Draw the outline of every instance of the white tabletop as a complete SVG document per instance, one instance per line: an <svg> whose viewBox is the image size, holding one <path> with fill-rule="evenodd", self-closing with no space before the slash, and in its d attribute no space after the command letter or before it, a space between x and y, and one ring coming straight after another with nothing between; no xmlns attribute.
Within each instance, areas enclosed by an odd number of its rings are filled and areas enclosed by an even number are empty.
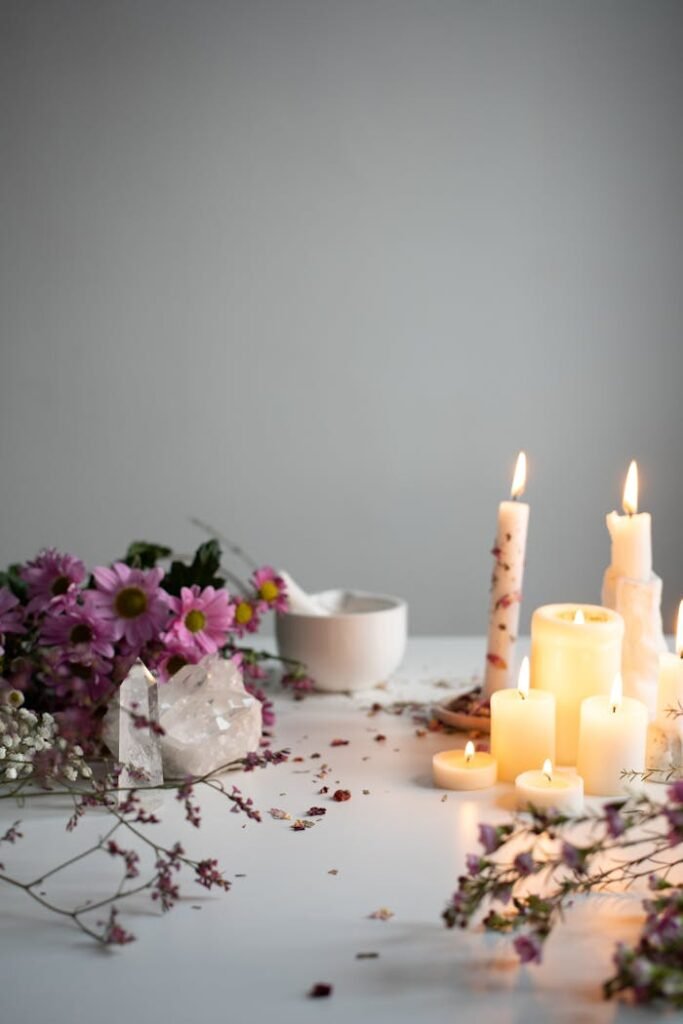
<svg viewBox="0 0 683 1024"><path fill-rule="evenodd" d="M430 765L433 752L462 744L461 738L435 734L418 737L410 716L366 715L372 700L444 697L439 681L463 682L481 668L484 639L412 639L404 665L387 689L353 697L320 695L299 702L278 695L275 748L290 746L295 761L233 778L264 815L260 824L231 813L214 795L203 799L203 825L198 832L183 825L177 804L167 796L160 836L181 838L193 855L216 856L234 881L230 893L208 894L188 880L189 897L162 919L144 896L125 907L121 920L137 934L137 943L103 952L67 923L43 911L20 893L0 887L2 914L0 920L0 1020L15 1024L91 1022L277 1024L312 1021L428 1022L591 1022L654 1019L654 1014L602 1001L599 984L610 972L611 951L617 938L632 939L637 932L639 903L635 897L596 898L572 911L566 925L549 941L543 968L519 967L508 939L445 929L439 916L463 869L465 853L476 849L477 823L504 818L511 790L505 784L479 794L449 793L446 800L431 786ZM33 877L84 845L103 825L95 814L70 836L64 829L66 810L46 801L43 807L1 806L2 822L22 818L26 840L1 852L7 868ZM116 866L102 854L54 884L49 893L57 899L105 896L118 877ZM328 810L313 828L298 833L266 812L274 806L301 817L314 803ZM352 791L351 800L341 804L317 793L323 783L315 777L325 762L332 768L324 784ZM316 982L329 982L335 987L330 999L307 999L306 992ZM369 915L382 906L394 911L391 920L372 920ZM359 952L379 952L377 959L356 959ZM335 738L349 740L348 746L330 747Z"/></svg>

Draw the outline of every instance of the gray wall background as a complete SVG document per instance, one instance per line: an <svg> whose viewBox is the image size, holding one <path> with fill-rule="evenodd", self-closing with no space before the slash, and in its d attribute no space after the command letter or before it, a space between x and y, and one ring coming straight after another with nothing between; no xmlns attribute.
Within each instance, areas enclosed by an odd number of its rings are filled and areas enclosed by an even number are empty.
<svg viewBox="0 0 683 1024"><path fill-rule="evenodd" d="M183 551L201 539L187 517L207 518L265 560L286 566L312 588L341 584L407 595L416 632L483 633L497 501L506 496L517 448L529 450L531 516L524 614L548 599L596 599L610 548L603 515L618 504L628 460L640 460L643 508L653 512L655 565L665 582L667 629L683 587L681 452L683 364L683 3L656 0L91 0L0 0L0 128L0 562L28 557L43 543L76 550L89 561L110 560L134 537L163 539Z"/></svg>

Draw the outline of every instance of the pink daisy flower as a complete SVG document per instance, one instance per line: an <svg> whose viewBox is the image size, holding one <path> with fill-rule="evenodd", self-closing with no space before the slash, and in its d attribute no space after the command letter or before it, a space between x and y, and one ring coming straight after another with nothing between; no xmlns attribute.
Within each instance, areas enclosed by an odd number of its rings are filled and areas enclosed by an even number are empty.
<svg viewBox="0 0 683 1024"><path fill-rule="evenodd" d="M165 627L169 613L168 596L159 586L165 572L160 568L145 570L132 568L118 561L111 568L97 567L93 572L97 588L93 593L93 602L99 616L112 622L114 639L124 638L131 648L139 649L147 642L158 636Z"/></svg>
<svg viewBox="0 0 683 1024"><path fill-rule="evenodd" d="M288 601L286 590L286 585L282 577L270 566L264 566L253 573L253 583L260 599L267 607L279 611L287 611Z"/></svg>
<svg viewBox="0 0 683 1024"><path fill-rule="evenodd" d="M49 609L43 623L40 636L42 642L48 645L65 645L78 649L90 649L96 654L104 658L111 659L114 655L114 631L112 622L98 615L95 597L92 591L85 591L82 604L73 603L62 608Z"/></svg>
<svg viewBox="0 0 683 1024"><path fill-rule="evenodd" d="M42 549L33 561L27 563L20 571L20 575L26 584L30 600L27 607L29 612L42 612L55 598L62 598L82 583L86 575L85 566L80 560L69 554L59 552L55 549Z"/></svg>
<svg viewBox="0 0 683 1024"><path fill-rule="evenodd" d="M237 597L232 600L231 605L233 612L233 619L230 630L235 631L240 638L246 633L252 633L258 630L260 623L261 607L259 602L245 597Z"/></svg>
<svg viewBox="0 0 683 1024"><path fill-rule="evenodd" d="M19 601L7 586L0 587L0 633L16 633L20 634L26 631L22 623L22 609Z"/></svg>
<svg viewBox="0 0 683 1024"><path fill-rule="evenodd" d="M164 639L180 642L183 648L197 650L201 656L215 652L224 645L236 611L230 603L227 591L223 589L216 590L212 585L202 589L197 585L181 588L180 597L169 597L169 604L176 616Z"/></svg>

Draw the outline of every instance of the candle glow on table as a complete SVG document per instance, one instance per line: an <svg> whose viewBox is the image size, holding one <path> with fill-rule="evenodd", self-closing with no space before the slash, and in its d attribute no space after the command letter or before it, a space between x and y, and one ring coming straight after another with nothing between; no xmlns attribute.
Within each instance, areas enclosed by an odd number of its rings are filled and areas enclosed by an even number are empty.
<svg viewBox="0 0 683 1024"><path fill-rule="evenodd" d="M542 763L546 758L555 759L555 699L552 694L529 688L529 659L525 657L522 662L517 688L496 691L491 698L491 751L498 764L498 780L513 782L521 772Z"/></svg>
<svg viewBox="0 0 683 1024"><path fill-rule="evenodd" d="M651 515L647 513L638 513L638 470L636 461L631 461L627 475L623 495L623 516L614 511L607 515L606 520L612 543L611 567L615 575L641 581L649 580L652 573Z"/></svg>
<svg viewBox="0 0 683 1024"><path fill-rule="evenodd" d="M609 694L615 675L620 671L624 628L623 620L617 612L596 605L557 604L540 607L533 612L531 627L531 687L554 694L556 704L556 761L563 765L575 765L577 758L580 710L582 701L589 696Z"/></svg>
<svg viewBox="0 0 683 1024"><path fill-rule="evenodd" d="M593 696L584 700L581 706L579 743L577 767L578 773L583 777L586 794L606 796L618 796L634 786L634 781L622 778L622 771L644 772L645 765L648 721L648 711L643 703L633 698L623 697L621 675L617 673L609 696Z"/></svg>
<svg viewBox="0 0 683 1024"><path fill-rule="evenodd" d="M583 807L583 779L577 775L559 775L553 771L552 762L548 759L544 762L542 770L530 770L522 773L515 779L515 790L517 807L522 810L532 806L537 809L551 809L571 813L580 813Z"/></svg>
<svg viewBox="0 0 683 1024"><path fill-rule="evenodd" d="M678 613L675 646L675 653L665 652L660 655L657 703L657 723L668 731L683 732L683 718L678 718L671 712L683 710L683 602L681 600Z"/></svg>
<svg viewBox="0 0 683 1024"><path fill-rule="evenodd" d="M432 761L434 782L437 787L452 790L471 790L487 788L495 784L497 776L497 763L490 753L476 751L472 742L468 741L464 750L447 750L435 754Z"/></svg>
<svg viewBox="0 0 683 1024"><path fill-rule="evenodd" d="M494 692L509 685L517 636L522 591L529 512L529 505L518 500L524 492L526 481L526 454L522 451L518 456L513 477L510 500L501 502L498 511L496 540L492 552L495 560L491 581L488 636L484 683L484 696L490 696Z"/></svg>

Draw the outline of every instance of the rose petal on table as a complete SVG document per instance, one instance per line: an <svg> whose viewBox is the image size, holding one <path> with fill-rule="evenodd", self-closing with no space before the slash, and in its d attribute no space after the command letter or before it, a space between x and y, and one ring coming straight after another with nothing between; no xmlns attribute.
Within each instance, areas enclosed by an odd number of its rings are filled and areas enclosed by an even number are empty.
<svg viewBox="0 0 683 1024"><path fill-rule="evenodd" d="M326 998L332 995L333 987L330 983L315 983L311 988L307 994L308 998Z"/></svg>
<svg viewBox="0 0 683 1024"><path fill-rule="evenodd" d="M390 919L394 916L394 912L385 907L381 907L368 915L369 919L386 921Z"/></svg>

